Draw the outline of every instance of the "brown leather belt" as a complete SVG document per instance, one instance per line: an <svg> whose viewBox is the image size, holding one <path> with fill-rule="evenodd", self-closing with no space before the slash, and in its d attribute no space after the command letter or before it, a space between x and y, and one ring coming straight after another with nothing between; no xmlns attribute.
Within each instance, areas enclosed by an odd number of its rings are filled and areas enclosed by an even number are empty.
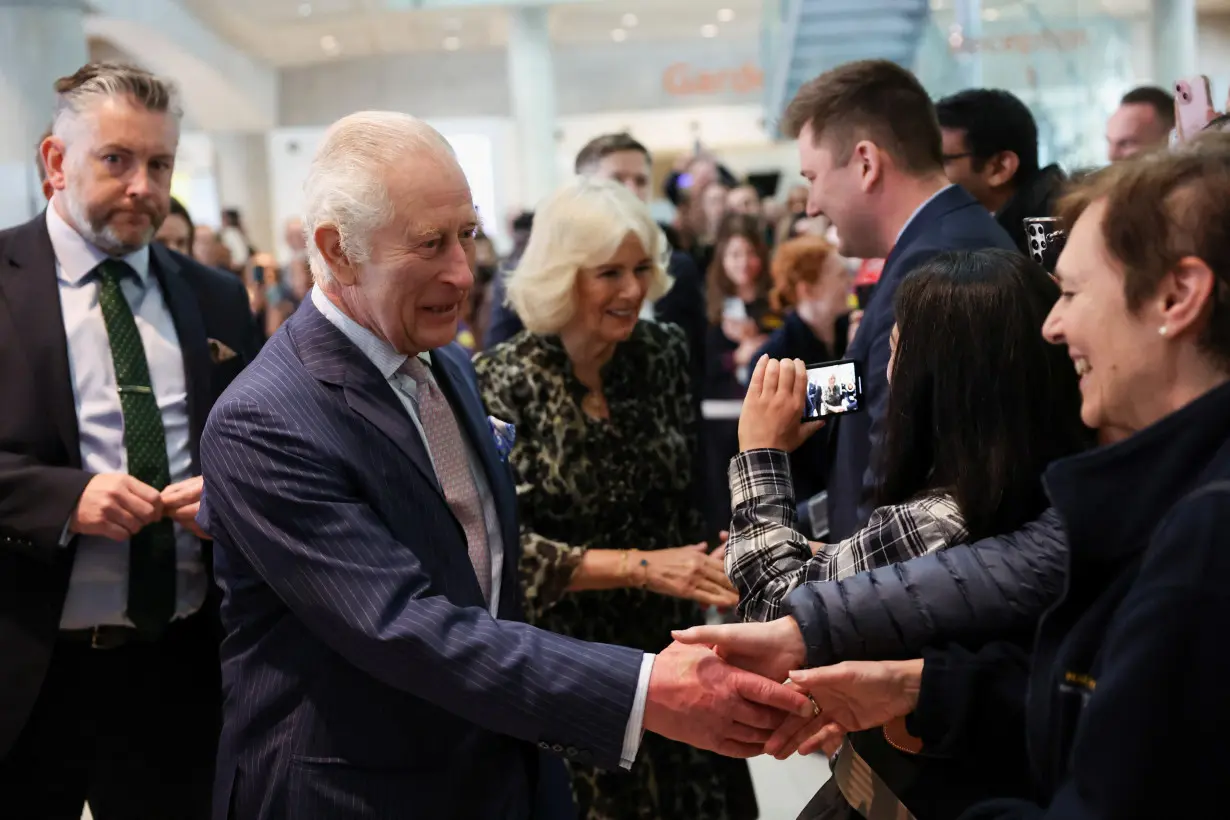
<svg viewBox="0 0 1230 820"><path fill-rule="evenodd" d="M88 629L74 630L62 630L59 634L60 639L72 643L87 644L92 649L108 650L122 647L133 643L146 642L135 628L120 626L103 625Z"/></svg>

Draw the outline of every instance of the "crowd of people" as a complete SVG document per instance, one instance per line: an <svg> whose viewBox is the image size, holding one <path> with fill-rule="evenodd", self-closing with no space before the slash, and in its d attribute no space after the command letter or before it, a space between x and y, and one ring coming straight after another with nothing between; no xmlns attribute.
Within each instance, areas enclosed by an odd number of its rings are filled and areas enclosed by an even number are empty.
<svg viewBox="0 0 1230 820"><path fill-rule="evenodd" d="M752 820L760 816L745 757L823 752L834 772L799 817L943 820L1204 816L1218 803L1225 663L1215 645L1230 616L1219 578L1230 498L1230 142L1221 116L1170 146L1176 103L1160 88L1127 93L1107 125L1107 169L1043 168L1031 112L1008 91L974 88L934 102L912 73L887 61L859 61L829 71L799 89L780 126L797 143L804 182L772 197L704 153L681 160L665 178L674 222L651 217L652 153L627 133L596 136L576 157L576 177L511 224L515 247L502 260L481 228L464 175L444 137L408 114L362 111L332 124L308 171L300 216L286 225L287 264L253 246L234 210L213 231L170 196L180 114L172 85L136 67L92 63L56 83L56 117L38 150L49 207L29 223L0 232L0 378L12 400L0 418L0 645L0 811L49 820L144 818L531 818ZM1031 258L1027 220L1051 216L1065 245L1052 271ZM738 418L705 418L705 400L742 402Z"/></svg>

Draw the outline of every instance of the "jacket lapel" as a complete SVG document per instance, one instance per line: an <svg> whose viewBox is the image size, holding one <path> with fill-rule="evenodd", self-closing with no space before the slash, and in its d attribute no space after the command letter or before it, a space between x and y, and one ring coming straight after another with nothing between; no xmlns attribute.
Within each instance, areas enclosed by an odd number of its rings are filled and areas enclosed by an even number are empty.
<svg viewBox="0 0 1230 820"><path fill-rule="evenodd" d="M190 443L195 473L199 471L199 443L212 402L211 367L205 325L195 295L180 274L180 265L170 253L156 243L150 246L152 274L156 277L175 326L184 364L190 426Z"/></svg>
<svg viewBox="0 0 1230 820"><path fill-rule="evenodd" d="M412 421L389 384L366 356L338 329L324 317L308 298L292 318L290 331L305 367L319 380L342 388L348 407L382 432L413 464L428 484L443 498L426 447Z"/></svg>
<svg viewBox="0 0 1230 820"><path fill-rule="evenodd" d="M79 432L68 357L68 349L59 296L55 256L46 225L46 212L17 229L11 242L9 255L0 268L0 291L16 331L15 336L25 344L31 370L42 383L48 403L47 409L60 433L71 467L81 467Z"/></svg>

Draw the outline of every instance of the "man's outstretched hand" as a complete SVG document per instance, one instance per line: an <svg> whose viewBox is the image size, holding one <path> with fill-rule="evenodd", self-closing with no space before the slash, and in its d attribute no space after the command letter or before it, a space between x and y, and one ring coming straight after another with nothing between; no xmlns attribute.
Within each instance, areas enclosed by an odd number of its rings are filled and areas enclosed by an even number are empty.
<svg viewBox="0 0 1230 820"><path fill-rule="evenodd" d="M654 662L645 705L644 728L662 736L731 757L746 758L763 754L765 743L789 716L811 716L814 712L812 704L804 695L779 683L728 664L707 647L674 643L658 655Z"/></svg>
<svg viewBox="0 0 1230 820"><path fill-rule="evenodd" d="M794 618L789 616L768 622L699 626L673 632L672 636L680 643L712 647L720 658L732 665L778 682L786 680L791 670L803 667L805 662L805 646L800 628Z"/></svg>

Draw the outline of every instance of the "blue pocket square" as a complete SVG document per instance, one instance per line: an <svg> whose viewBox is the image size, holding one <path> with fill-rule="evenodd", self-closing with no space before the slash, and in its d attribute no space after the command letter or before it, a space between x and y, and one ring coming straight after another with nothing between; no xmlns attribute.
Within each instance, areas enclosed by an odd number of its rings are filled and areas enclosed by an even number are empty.
<svg viewBox="0 0 1230 820"><path fill-rule="evenodd" d="M493 416L488 416L488 420L493 436L497 451L501 459L506 462L516 439L516 430L513 424L503 421Z"/></svg>

